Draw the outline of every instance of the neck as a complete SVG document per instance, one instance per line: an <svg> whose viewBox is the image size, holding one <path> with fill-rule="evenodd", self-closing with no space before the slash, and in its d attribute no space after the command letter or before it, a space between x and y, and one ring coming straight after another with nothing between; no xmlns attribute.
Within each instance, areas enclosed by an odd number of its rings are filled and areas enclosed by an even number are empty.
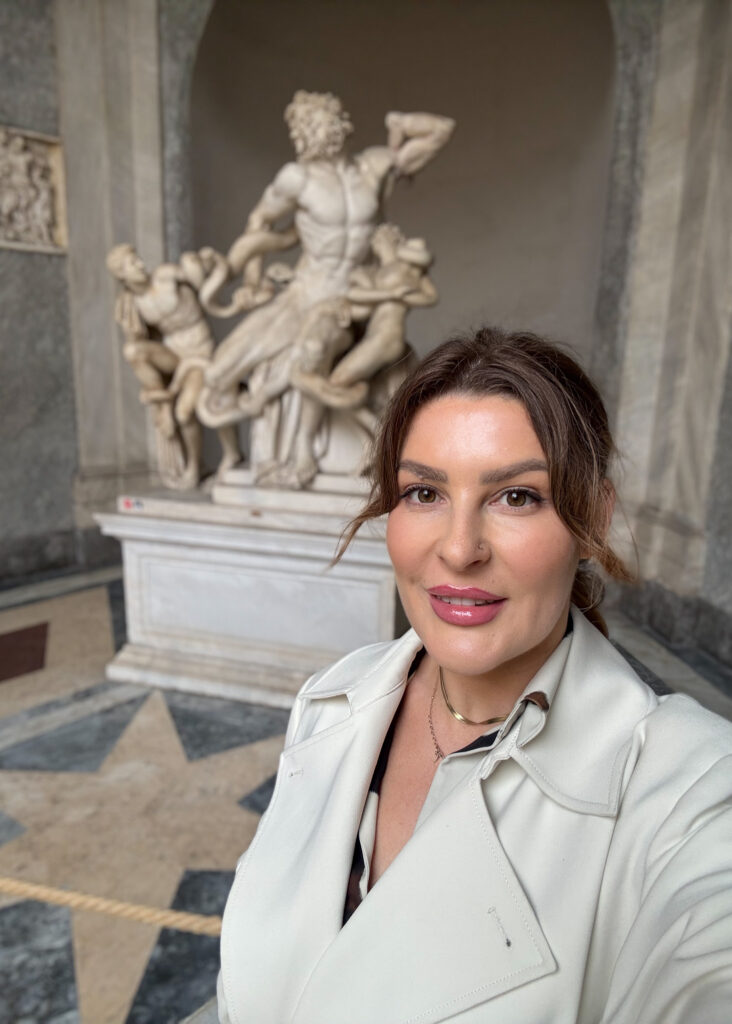
<svg viewBox="0 0 732 1024"><path fill-rule="evenodd" d="M566 630L567 616L563 615L546 638L530 650L485 672L470 673L457 670L449 665L441 665L445 687L451 705L459 714L476 722L482 722L489 718L508 715L531 680L546 662L562 640ZM433 658L429 658L431 677L437 679L438 665Z"/></svg>

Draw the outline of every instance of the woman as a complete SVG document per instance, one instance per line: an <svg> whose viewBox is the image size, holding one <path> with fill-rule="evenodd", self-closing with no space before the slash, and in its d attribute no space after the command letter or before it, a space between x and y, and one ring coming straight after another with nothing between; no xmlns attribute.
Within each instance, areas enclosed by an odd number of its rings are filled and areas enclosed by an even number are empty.
<svg viewBox="0 0 732 1024"><path fill-rule="evenodd" d="M233 1024L386 1024L455 1021L461 1024L621 1024L728 1023L732 1016L732 727L682 695L657 698L605 639L593 562L620 580L628 574L606 540L614 493L607 476L612 447L605 411L594 387L570 357L534 336L485 330L468 339L448 342L429 356L395 394L377 444L371 500L348 532L347 541L365 521L388 512L387 540L402 603L413 628L400 640L359 650L306 682L293 709L272 802L239 869L225 912L219 992L219 1020Z"/></svg>

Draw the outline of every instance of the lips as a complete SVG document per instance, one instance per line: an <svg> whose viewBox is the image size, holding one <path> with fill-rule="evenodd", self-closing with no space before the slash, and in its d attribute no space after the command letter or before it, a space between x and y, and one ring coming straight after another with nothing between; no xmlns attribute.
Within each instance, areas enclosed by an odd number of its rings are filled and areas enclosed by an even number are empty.
<svg viewBox="0 0 732 1024"><path fill-rule="evenodd" d="M446 585L431 588L427 591L432 609L440 619L451 624L465 626L480 625L491 621L499 614L507 599L478 588L459 588Z"/></svg>

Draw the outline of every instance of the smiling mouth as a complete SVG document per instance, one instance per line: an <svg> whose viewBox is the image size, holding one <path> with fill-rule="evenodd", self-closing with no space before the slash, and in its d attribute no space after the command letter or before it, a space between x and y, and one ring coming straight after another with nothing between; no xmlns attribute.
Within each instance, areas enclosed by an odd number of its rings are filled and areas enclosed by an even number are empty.
<svg viewBox="0 0 732 1024"><path fill-rule="evenodd" d="M504 599L500 598L491 600L475 599L459 597L449 597L433 594L434 598L442 603L453 606L459 606L472 607L483 606L497 603Z"/></svg>

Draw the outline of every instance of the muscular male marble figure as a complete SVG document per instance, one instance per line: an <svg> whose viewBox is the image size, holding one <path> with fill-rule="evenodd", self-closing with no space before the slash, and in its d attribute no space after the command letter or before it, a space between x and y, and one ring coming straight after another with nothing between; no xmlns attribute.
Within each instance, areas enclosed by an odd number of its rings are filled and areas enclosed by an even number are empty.
<svg viewBox="0 0 732 1024"><path fill-rule="evenodd" d="M253 370L296 342L306 313L320 301L347 293L350 272L368 258L371 236L380 217L383 198L396 177L412 175L424 167L448 141L455 125L452 119L427 113L389 113L386 118L387 145L368 148L351 159L342 150L353 127L339 100L333 95L297 92L285 115L298 160L284 165L249 216L245 234L270 228L280 219L292 213L302 251L292 282L272 301L252 311L221 343L205 373L205 382L197 406L199 418L212 427L244 418L251 396L243 392L241 406L232 407L232 388L246 382Z"/></svg>

